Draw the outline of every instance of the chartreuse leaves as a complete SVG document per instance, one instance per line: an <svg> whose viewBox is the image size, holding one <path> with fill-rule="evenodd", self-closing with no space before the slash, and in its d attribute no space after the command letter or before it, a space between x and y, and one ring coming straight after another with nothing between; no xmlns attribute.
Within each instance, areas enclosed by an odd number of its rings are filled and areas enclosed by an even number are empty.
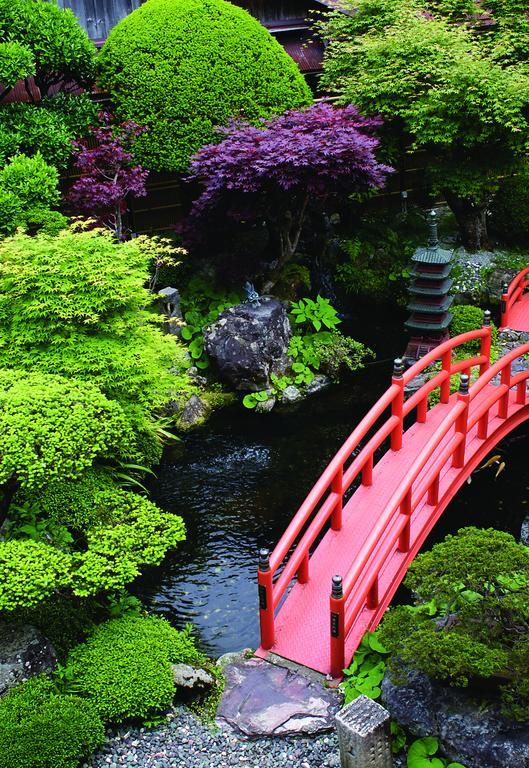
<svg viewBox="0 0 529 768"><path fill-rule="evenodd" d="M359 696L364 695L376 700L381 694L380 686L383 679L386 667L385 658L389 653L379 640L376 632L372 633L368 632L364 637L359 647L355 653L350 667L344 671L344 680L341 685L345 695L345 704L349 703Z"/></svg>
<svg viewBox="0 0 529 768"><path fill-rule="evenodd" d="M449 760L435 756L439 748L439 743L436 738L429 736L414 741L409 747L407 755L407 768L466 768L458 762L450 762Z"/></svg>

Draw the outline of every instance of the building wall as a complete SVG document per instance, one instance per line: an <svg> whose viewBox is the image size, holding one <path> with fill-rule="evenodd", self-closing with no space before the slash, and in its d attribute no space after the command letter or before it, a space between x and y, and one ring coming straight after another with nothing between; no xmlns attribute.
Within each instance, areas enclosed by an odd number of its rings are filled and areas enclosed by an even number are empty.
<svg viewBox="0 0 529 768"><path fill-rule="evenodd" d="M59 6L63 8L71 8L91 39L96 40L102 40L106 38L113 27L122 19L140 6L140 0L58 0Z"/></svg>

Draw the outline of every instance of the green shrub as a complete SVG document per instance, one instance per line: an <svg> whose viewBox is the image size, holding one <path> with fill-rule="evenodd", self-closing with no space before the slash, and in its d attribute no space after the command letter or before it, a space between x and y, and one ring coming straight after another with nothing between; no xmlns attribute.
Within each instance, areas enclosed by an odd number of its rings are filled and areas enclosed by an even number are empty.
<svg viewBox="0 0 529 768"><path fill-rule="evenodd" d="M119 120L132 119L150 129L136 142L135 153L142 165L154 170L186 171L190 158L200 147L214 138L214 127L227 124L230 118L244 117L252 122L294 108L309 104L311 100L310 92L295 63L264 28L244 10L222 0L150 0L119 23L111 32L98 58L99 80L101 86L110 92Z"/></svg>
<svg viewBox="0 0 529 768"><path fill-rule="evenodd" d="M71 652L67 663L71 671L76 688L93 702L101 716L107 721L118 722L131 718L144 718L153 713L167 709L173 700L175 689L171 667L171 663L194 663L203 660L188 631L178 632L165 619L153 616L126 615L122 618L109 621L97 627L89 639Z"/></svg>
<svg viewBox="0 0 529 768"><path fill-rule="evenodd" d="M52 221L56 227L64 228L68 221L59 212L50 210L59 204L60 197L58 187L59 177L56 168L46 164L41 154L38 153L32 157L18 155L0 170L0 233L12 234L17 227L35 230L45 226L48 232Z"/></svg>
<svg viewBox="0 0 529 768"><path fill-rule="evenodd" d="M176 379L171 369L183 368L185 349L175 338L161 333L157 316L148 310L154 298L144 286L153 248L149 238L138 238L121 244L103 230L81 231L69 229L52 238L40 233L33 238L21 233L0 242L0 365L55 373L96 384L108 397L120 401L137 436L130 444L130 454L140 464L158 461L161 449L150 415L169 401Z"/></svg>
<svg viewBox="0 0 529 768"><path fill-rule="evenodd" d="M97 511L101 521L110 520L110 524L99 523L90 528L86 534L87 550L78 557L78 566L74 579L74 594L84 597L97 595L101 591L119 591L139 576L142 565L154 566L160 564L168 550L176 548L178 544L185 539L185 527L181 517L171 513L163 513L152 501L133 493L115 489L98 494L97 500Z"/></svg>
<svg viewBox="0 0 529 768"><path fill-rule="evenodd" d="M0 611L13 611L20 608L29 608L53 596L57 589L61 589L69 585L71 580L71 557L46 544L29 540L12 540L6 542L0 541Z"/></svg>
<svg viewBox="0 0 529 768"><path fill-rule="evenodd" d="M475 305L457 305L452 307L450 311L453 316L450 326L450 335L453 337L483 327L484 311ZM461 346L461 351L468 353L474 353L480 350L481 339L468 342ZM492 340L494 345L497 340L497 327L492 323Z"/></svg>
<svg viewBox="0 0 529 768"><path fill-rule="evenodd" d="M94 750L103 744L105 736L104 726L93 703L74 696L66 696L57 693L52 683L46 677L36 677L16 687L0 700L0 765L4 768L77 768L81 760L89 757Z"/></svg>
<svg viewBox="0 0 529 768"><path fill-rule="evenodd" d="M417 557L410 566L405 584L414 594L415 606L397 606L387 613L380 627L380 640L391 653L390 667L398 682L402 674L402 665L420 669L433 678L459 686L472 686L477 679L484 678L495 684L501 696L504 712L520 720L529 719L529 686L527 649L529 644L529 548L517 543L511 535L500 531L465 528Z"/></svg>
<svg viewBox="0 0 529 768"><path fill-rule="evenodd" d="M67 526L70 530L82 532L98 523L111 522L102 515L99 503L100 495L115 488L114 482L110 473L102 469L91 469L75 480L61 479L57 482L51 483L41 490L38 496L27 499L38 505L41 516L61 525Z"/></svg>

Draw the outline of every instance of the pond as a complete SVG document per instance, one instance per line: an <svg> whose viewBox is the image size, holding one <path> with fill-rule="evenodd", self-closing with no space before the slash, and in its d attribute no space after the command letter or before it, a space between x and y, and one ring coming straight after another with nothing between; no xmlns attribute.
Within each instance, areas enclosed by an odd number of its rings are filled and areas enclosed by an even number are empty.
<svg viewBox="0 0 529 768"><path fill-rule="evenodd" d="M377 361L345 382L305 401L292 411L260 416L239 407L216 413L207 426L185 437L183 455L175 461L168 456L158 471L152 497L166 510L182 515L187 525L187 541L165 560L163 566L146 573L135 585L135 593L152 609L163 614L179 628L189 621L194 625L203 648L213 656L258 645L258 630L256 574L258 548L273 547L324 467L351 430L389 384L393 358L404 350L406 338L401 329L404 316L393 309L389 315L380 310L364 324L351 322L353 336L377 349ZM501 453L506 469L495 479L497 465L477 472L449 506L426 543L425 547L466 525L491 526L517 534L526 512L529 467L527 463L527 426L511 434L494 453Z"/></svg>

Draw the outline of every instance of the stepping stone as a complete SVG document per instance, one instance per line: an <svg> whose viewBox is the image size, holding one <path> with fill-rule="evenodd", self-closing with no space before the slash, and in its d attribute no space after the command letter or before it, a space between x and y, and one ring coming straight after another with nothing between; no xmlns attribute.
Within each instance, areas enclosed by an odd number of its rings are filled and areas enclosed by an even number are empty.
<svg viewBox="0 0 529 768"><path fill-rule="evenodd" d="M288 735L312 735L334 729L334 717L341 705L342 696L340 692L328 689L296 672L281 666L277 666L266 661L252 658L235 662L225 667L226 685L217 714L217 723L220 727L234 729L249 737L268 737Z"/></svg>

